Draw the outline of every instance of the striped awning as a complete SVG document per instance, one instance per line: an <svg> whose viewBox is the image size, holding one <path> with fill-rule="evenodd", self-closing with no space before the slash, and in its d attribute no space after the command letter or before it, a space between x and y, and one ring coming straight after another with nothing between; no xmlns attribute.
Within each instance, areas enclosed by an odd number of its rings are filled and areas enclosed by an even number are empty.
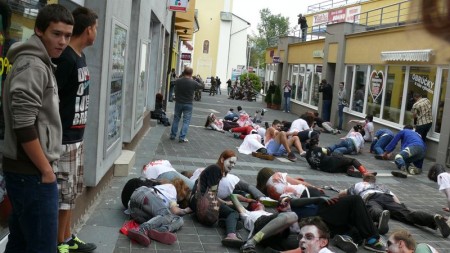
<svg viewBox="0 0 450 253"><path fill-rule="evenodd" d="M417 50L397 51L387 51L381 52L381 57L382 61L411 61L428 62L430 59L432 55L432 49L425 49L421 50Z"/></svg>

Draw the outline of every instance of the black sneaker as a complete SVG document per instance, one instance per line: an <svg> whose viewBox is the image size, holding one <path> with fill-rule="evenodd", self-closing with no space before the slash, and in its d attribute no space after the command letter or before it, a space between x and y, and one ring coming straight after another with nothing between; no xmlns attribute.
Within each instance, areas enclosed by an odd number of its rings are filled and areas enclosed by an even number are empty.
<svg viewBox="0 0 450 253"><path fill-rule="evenodd" d="M383 235L387 233L389 230L389 226L388 222L390 218L390 213L388 210L384 210L381 214L379 218L378 226L378 230L379 234Z"/></svg>
<svg viewBox="0 0 450 253"><path fill-rule="evenodd" d="M407 176L406 172L400 171L391 171L391 174L395 177L403 178L407 178Z"/></svg>
<svg viewBox="0 0 450 253"><path fill-rule="evenodd" d="M240 251L240 253L256 253L256 248L254 244L250 242L246 242L245 244L241 246Z"/></svg>
<svg viewBox="0 0 450 253"><path fill-rule="evenodd" d="M351 177L362 178L363 176L363 174L352 166L348 168L347 171L347 175Z"/></svg>
<svg viewBox="0 0 450 253"><path fill-rule="evenodd" d="M352 238L350 236L342 235L336 235L333 239L333 245L347 253L356 253L358 249L358 245L357 244L353 242Z"/></svg>
<svg viewBox="0 0 450 253"><path fill-rule="evenodd" d="M94 251L97 247L95 244L91 243L86 243L80 240L77 236L73 235L72 234L72 239L70 239L67 243L69 246L69 251L72 252L82 252L86 253Z"/></svg>
<svg viewBox="0 0 450 253"><path fill-rule="evenodd" d="M287 157L287 159L293 162L294 162L298 159L297 158L293 152L290 152Z"/></svg>
<svg viewBox="0 0 450 253"><path fill-rule="evenodd" d="M370 251L375 252L384 253L386 252L386 248L384 244L382 243L380 239L378 241L372 244L367 244L367 242L364 246L364 248Z"/></svg>
<svg viewBox="0 0 450 253"><path fill-rule="evenodd" d="M450 228L446 221L444 217L438 214L434 215L434 220L438 229L439 229L443 237L446 238L450 235Z"/></svg>

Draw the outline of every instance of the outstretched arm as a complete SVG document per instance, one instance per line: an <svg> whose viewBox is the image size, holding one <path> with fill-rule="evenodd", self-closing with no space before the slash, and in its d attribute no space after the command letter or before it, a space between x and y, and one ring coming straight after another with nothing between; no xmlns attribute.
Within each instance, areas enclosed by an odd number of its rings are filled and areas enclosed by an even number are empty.
<svg viewBox="0 0 450 253"><path fill-rule="evenodd" d="M230 198L233 204L239 213L245 213L246 210L242 205L238 199L237 195L236 194L232 194L231 193Z"/></svg>

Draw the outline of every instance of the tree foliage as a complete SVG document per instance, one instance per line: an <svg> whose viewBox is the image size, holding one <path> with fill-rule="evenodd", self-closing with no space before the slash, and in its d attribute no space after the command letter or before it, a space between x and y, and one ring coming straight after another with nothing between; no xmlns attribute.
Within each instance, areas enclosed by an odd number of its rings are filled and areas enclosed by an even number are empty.
<svg viewBox="0 0 450 253"><path fill-rule="evenodd" d="M260 22L257 27L258 35L250 36L250 41L253 46L251 50L250 65L253 66L258 67L258 59L260 64L260 67L264 67L265 63L265 56L266 48L276 46L278 42L278 37L288 35L290 30L289 25L290 27L289 19L288 17L284 17L280 14L275 15L267 8L260 10Z"/></svg>

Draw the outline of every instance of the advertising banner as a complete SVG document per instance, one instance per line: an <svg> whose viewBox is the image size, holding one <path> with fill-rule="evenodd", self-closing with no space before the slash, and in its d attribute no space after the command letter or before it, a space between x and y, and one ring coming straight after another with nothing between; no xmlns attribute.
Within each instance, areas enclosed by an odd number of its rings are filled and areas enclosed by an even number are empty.
<svg viewBox="0 0 450 253"><path fill-rule="evenodd" d="M187 12L188 0L169 0L169 5L168 9L172 11L183 12Z"/></svg>

